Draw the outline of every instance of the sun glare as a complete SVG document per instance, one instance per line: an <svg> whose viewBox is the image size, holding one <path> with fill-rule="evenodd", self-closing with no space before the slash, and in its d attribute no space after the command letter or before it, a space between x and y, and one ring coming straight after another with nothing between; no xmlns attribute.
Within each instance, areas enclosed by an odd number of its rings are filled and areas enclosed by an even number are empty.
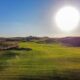
<svg viewBox="0 0 80 80"><path fill-rule="evenodd" d="M80 17L79 11L74 7L68 6L61 8L56 14L55 19L57 27L61 29L61 30L65 32L69 32L77 28L79 23Z"/></svg>

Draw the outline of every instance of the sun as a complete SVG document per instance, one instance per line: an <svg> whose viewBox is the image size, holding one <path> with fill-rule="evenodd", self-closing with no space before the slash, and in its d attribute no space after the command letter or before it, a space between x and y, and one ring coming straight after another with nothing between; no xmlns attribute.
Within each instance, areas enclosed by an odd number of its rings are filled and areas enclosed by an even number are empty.
<svg viewBox="0 0 80 80"><path fill-rule="evenodd" d="M79 10L78 10L74 7L70 6L66 6L64 7L59 10L58 11L56 14L55 19L57 27L61 29L61 30L65 32L69 32L76 29L78 26L80 19L80 15Z"/></svg>

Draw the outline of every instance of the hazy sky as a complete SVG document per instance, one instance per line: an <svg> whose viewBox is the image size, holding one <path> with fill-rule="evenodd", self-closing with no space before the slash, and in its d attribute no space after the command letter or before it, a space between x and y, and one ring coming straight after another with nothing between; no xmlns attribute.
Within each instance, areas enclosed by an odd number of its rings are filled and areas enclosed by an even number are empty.
<svg viewBox="0 0 80 80"><path fill-rule="evenodd" d="M53 36L51 37L57 36L76 35L80 35L80 27L78 27L75 31L68 33L64 33L59 30L55 24L55 21L53 20L57 10L61 7L67 5L72 5L76 7L80 10L79 6L80 4L80 0L0 0L0 36L27 36L31 35L36 36Z"/></svg>

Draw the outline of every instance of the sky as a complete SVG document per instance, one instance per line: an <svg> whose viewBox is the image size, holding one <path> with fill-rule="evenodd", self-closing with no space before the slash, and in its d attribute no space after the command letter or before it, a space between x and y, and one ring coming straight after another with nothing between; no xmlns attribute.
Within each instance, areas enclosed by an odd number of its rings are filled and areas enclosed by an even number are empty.
<svg viewBox="0 0 80 80"><path fill-rule="evenodd" d="M80 35L80 27L79 27L74 31L70 33L66 33L62 32L56 27L55 22L56 21L53 21L54 16L57 10L61 7L65 5L71 5L76 6L80 11L80 6L79 4L80 0L0 0L0 37L17 37L32 36L30 35L35 36L48 36L52 37L59 36L66 36L70 35L68 36L75 35Z"/></svg>

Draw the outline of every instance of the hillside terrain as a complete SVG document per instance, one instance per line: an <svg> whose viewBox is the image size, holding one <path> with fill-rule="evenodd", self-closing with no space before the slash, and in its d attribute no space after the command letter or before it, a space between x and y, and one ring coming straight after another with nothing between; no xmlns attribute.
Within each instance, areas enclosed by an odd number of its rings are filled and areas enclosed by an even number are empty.
<svg viewBox="0 0 80 80"><path fill-rule="evenodd" d="M9 42L13 41L11 42L17 42L15 41L20 42L20 41L23 42L21 41L26 42L34 42L42 44L40 43L44 44L42 43L47 44L60 43L65 46L71 46L76 47L80 47L80 37L69 37L57 38L43 37L27 36L29 37L18 37L6 38L2 38L1 36L0 41L1 42L6 42L11 41Z"/></svg>
<svg viewBox="0 0 80 80"><path fill-rule="evenodd" d="M29 41L27 42L19 41L18 44L19 47L22 48L28 48L32 49L28 51L29 50L19 50L13 49L15 50L10 50L0 51L0 80L80 80L80 47L72 47L62 46L62 45L58 43L46 44L33 42L34 41L29 42Z"/></svg>

